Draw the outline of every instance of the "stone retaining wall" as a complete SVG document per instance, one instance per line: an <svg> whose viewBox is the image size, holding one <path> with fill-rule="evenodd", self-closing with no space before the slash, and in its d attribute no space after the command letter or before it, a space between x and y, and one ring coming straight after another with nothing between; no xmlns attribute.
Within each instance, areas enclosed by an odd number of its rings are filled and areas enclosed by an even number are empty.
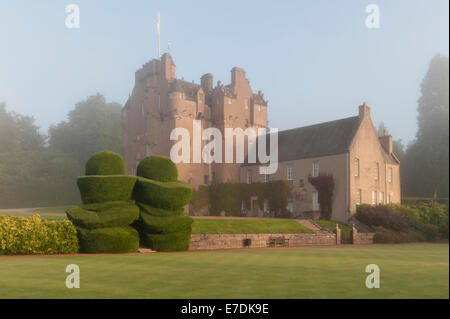
<svg viewBox="0 0 450 319"><path fill-rule="evenodd" d="M283 237L289 240L289 247L295 247L309 245L336 245L336 235L330 232L331 233L311 234L192 234L190 244L189 250L219 249L244 248L244 239L251 239L251 245L247 248L262 248L268 247L268 242L270 237Z"/></svg>
<svg viewBox="0 0 450 319"><path fill-rule="evenodd" d="M354 235L353 242L353 244L373 244L374 242L375 233L357 233L355 237Z"/></svg>

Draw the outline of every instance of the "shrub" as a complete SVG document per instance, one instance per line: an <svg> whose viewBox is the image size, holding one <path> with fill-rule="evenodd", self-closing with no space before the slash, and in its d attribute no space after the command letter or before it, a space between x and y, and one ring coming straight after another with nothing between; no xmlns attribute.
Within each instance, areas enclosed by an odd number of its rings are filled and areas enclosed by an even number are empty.
<svg viewBox="0 0 450 319"><path fill-rule="evenodd" d="M320 213L321 217L319 218L326 220L330 220L332 215L333 198L334 186L334 179L332 175L325 173L321 173L320 175L315 177L309 176L308 180L315 188L318 192L318 201L320 205Z"/></svg>
<svg viewBox="0 0 450 319"><path fill-rule="evenodd" d="M422 235L417 232L413 231L399 232L390 230L382 227L378 227L375 235L374 242L377 243L403 243L423 241L424 239Z"/></svg>
<svg viewBox="0 0 450 319"><path fill-rule="evenodd" d="M80 252L87 253L115 253L136 252L139 248L139 236L137 231L130 226L122 226L120 227L103 228L91 229L77 228L80 245Z"/></svg>
<svg viewBox="0 0 450 319"><path fill-rule="evenodd" d="M95 154L87 161L85 171L85 175L126 175L126 169L124 161L121 155L118 154L111 151L102 151Z"/></svg>
<svg viewBox="0 0 450 319"><path fill-rule="evenodd" d="M408 231L408 221L406 217L398 214L395 214L391 208L387 206L378 205L376 206L360 205L355 216L359 221L368 226L375 227L382 227L391 230L395 231L404 232Z"/></svg>
<svg viewBox="0 0 450 319"><path fill-rule="evenodd" d="M137 200L154 207L170 209L176 209L184 207L190 200L192 193L192 189L189 184L180 181L174 182L161 182L139 177L138 180L136 190L136 196Z"/></svg>
<svg viewBox="0 0 450 319"><path fill-rule="evenodd" d="M142 224L142 229L146 232L155 234L168 233L172 233L182 231L191 231L192 227L193 219L187 215L171 216L153 216L142 211L140 217L140 221Z"/></svg>
<svg viewBox="0 0 450 319"><path fill-rule="evenodd" d="M76 226L88 229L111 227L130 225L135 220L139 217L139 207L135 205L133 201L128 202L109 202L98 204L91 204L74 207L66 211L68 217Z"/></svg>
<svg viewBox="0 0 450 319"><path fill-rule="evenodd" d="M181 251L189 249L190 236L191 230L186 231L164 234L155 234L147 233L143 235L145 243L148 247L157 251L161 251L165 252L172 251Z"/></svg>
<svg viewBox="0 0 450 319"><path fill-rule="evenodd" d="M162 182L173 182L177 181L178 175L177 168L174 162L170 160L170 158L162 156L151 156L147 157L140 162L137 168L137 175L145 178Z"/></svg>
<svg viewBox="0 0 450 319"><path fill-rule="evenodd" d="M63 254L76 253L78 250L78 241L75 227L71 222L66 220L50 221L45 221L41 219L39 215L29 217L0 216L0 254Z"/></svg>
<svg viewBox="0 0 450 319"><path fill-rule="evenodd" d="M138 202L137 204L140 208L142 212L149 214L153 216L173 216L182 215L184 214L184 210L183 208L179 208L175 210L172 210L160 208L151 207L151 206Z"/></svg>
<svg viewBox="0 0 450 319"><path fill-rule="evenodd" d="M117 175L115 176L83 176L78 178L77 184L80 191L82 200L85 204L106 202L113 201L127 201L131 200L133 191L137 178L134 176Z"/></svg>

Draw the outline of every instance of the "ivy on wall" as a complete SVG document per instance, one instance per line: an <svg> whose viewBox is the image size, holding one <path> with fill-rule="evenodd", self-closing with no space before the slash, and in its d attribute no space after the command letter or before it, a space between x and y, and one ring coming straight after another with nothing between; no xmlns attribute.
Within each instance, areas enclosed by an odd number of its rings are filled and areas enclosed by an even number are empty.
<svg viewBox="0 0 450 319"><path fill-rule="evenodd" d="M292 186L284 181L271 181L266 183L254 183L250 184L240 183L230 183L214 184L210 186L201 186L193 192L192 203L195 212L208 206L210 215L217 216L223 211L229 216L243 216L242 202L244 202L244 206L250 213L251 205L251 197L257 197L259 207L262 211L264 205L264 201L267 200L271 216L278 217L288 217L287 206L288 199L292 194Z"/></svg>
<svg viewBox="0 0 450 319"><path fill-rule="evenodd" d="M320 207L320 213L321 215L319 219L330 220L332 215L332 203L334 188L334 180L332 175L327 173L323 173L318 176L314 177L310 176L308 177L308 181L313 185L318 192L318 200Z"/></svg>

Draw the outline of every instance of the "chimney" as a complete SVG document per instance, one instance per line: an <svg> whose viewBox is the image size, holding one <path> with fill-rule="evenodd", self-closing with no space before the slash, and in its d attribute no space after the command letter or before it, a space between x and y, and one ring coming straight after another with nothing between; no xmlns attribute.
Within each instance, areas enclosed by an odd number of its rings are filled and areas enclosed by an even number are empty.
<svg viewBox="0 0 450 319"><path fill-rule="evenodd" d="M201 78L201 86L205 92L207 92L212 91L213 87L213 75L210 73L206 73L208 74L204 74Z"/></svg>
<svg viewBox="0 0 450 319"><path fill-rule="evenodd" d="M387 133L385 130L383 136L380 136L379 139L382 146L385 151L389 154L391 154L393 151L392 140L392 136L387 134Z"/></svg>
<svg viewBox="0 0 450 319"><path fill-rule="evenodd" d="M246 79L245 74L246 73L243 69L236 67L234 67L231 71L231 83L233 87L239 86L243 84L245 84Z"/></svg>
<svg viewBox="0 0 450 319"><path fill-rule="evenodd" d="M366 105L365 101L363 104L359 106L359 115L360 119L362 119L367 116L370 117L370 107Z"/></svg>

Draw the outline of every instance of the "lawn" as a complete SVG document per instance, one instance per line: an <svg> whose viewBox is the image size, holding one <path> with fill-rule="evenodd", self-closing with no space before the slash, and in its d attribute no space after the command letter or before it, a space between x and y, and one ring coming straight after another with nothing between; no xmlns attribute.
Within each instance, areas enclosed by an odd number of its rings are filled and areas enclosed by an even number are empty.
<svg viewBox="0 0 450 319"><path fill-rule="evenodd" d="M150 254L36 257L0 257L0 298L449 298L449 244L407 244L400 245L348 246L327 248L291 249L262 249L203 252L162 253ZM69 289L65 287L65 269L68 264L76 264L80 267L81 289ZM380 268L380 289L365 288L365 269L367 264L377 264Z"/></svg>
<svg viewBox="0 0 450 319"><path fill-rule="evenodd" d="M275 233L313 233L313 231L293 220L269 219L225 219L221 218L211 219L197 218L192 225L192 234L244 234Z"/></svg>

